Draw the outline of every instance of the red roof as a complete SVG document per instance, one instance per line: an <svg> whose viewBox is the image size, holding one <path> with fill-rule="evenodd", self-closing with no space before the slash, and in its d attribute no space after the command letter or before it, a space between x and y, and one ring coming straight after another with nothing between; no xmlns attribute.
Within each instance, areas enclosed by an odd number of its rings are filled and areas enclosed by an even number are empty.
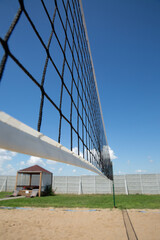
<svg viewBox="0 0 160 240"><path fill-rule="evenodd" d="M43 168L38 165L35 165L18 171L19 172L45 172L51 174L53 174L47 170Z"/></svg>

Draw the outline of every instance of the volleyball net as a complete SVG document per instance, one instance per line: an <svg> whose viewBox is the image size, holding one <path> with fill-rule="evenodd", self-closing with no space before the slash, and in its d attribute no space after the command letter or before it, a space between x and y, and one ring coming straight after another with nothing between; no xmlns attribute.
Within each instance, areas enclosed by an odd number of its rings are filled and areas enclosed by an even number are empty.
<svg viewBox="0 0 160 240"><path fill-rule="evenodd" d="M99 170L110 179L113 180L112 163L110 158L105 129L99 96L92 58L88 38L84 17L81 0L28 1L18 0L13 9L15 12L15 16L6 33L3 32L0 37L0 55L1 59L0 68L0 91L6 91L4 99L9 99L14 92L14 97L5 103L0 97L1 110L8 114L12 115L24 122L23 117L20 116L20 109L23 109L22 115L26 118L33 115L36 115L33 126L39 132L44 133L45 126L55 129L51 138L60 144L66 146L70 151L75 153ZM8 27L5 24L7 12L5 13L3 23L0 25L5 25L4 30ZM28 126L32 126L31 119L24 121ZM27 104L24 99L26 94L28 99L33 98L32 104L29 99ZM51 130L47 130L45 135L49 136ZM48 125L46 117L51 118ZM36 110L30 106L36 104ZM15 99L14 108L11 101ZM17 99L19 94L22 99ZM6 88L10 89L9 93ZM52 115L48 112L51 111Z"/></svg>

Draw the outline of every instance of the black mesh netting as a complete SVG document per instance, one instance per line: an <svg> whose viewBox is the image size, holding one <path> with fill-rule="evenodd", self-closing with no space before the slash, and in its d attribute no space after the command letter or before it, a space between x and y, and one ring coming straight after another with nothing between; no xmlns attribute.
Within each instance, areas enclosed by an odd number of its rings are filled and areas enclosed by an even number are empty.
<svg viewBox="0 0 160 240"><path fill-rule="evenodd" d="M78 155L82 155L85 159L93 164L103 172L108 178L112 179L112 164L110 160L109 151L105 135L95 81L91 58L88 46L86 34L79 0L31 1L27 1L19 0L19 6L15 17L4 37L0 37L1 49L4 53L1 60L0 69L0 79L1 83L5 84L5 72L9 71L7 67L8 61L12 61L16 69L18 68L26 75L28 81L32 81L41 94L39 105L39 113L37 119L37 130L41 132L48 101L55 111L54 119L56 118L58 130L54 140L62 144L65 128L69 128L68 138L70 151L76 148ZM25 41L23 41L23 47L27 49L26 45L29 41L32 50L30 55L25 58L22 48L16 51L14 45L16 35L18 40L25 33ZM41 67L37 67L38 62L32 60L36 54L42 61ZM36 45L40 47L43 55L36 53ZM33 37L33 41L28 40L30 31L32 31ZM21 21L23 22L22 31L15 30L19 28ZM34 94L35 87L29 91ZM31 69L36 69L36 71L31 71ZM39 3L39 7L35 6ZM30 29L27 34L28 27ZM58 93L51 94L56 91Z"/></svg>

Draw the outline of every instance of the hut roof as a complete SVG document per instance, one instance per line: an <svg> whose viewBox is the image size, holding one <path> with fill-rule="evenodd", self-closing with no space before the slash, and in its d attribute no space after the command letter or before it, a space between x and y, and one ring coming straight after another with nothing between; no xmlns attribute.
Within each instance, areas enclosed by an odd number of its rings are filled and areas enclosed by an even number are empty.
<svg viewBox="0 0 160 240"><path fill-rule="evenodd" d="M18 173L22 172L20 173L24 172L25 173L29 172L33 172L37 173L44 172L51 174L53 173L43 168L38 165L34 165L34 166L29 167L18 171Z"/></svg>

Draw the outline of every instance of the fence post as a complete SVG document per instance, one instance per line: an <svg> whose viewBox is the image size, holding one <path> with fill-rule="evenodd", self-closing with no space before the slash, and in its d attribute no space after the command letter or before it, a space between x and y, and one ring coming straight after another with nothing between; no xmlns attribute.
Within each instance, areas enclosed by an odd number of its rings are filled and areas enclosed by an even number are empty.
<svg viewBox="0 0 160 240"><path fill-rule="evenodd" d="M6 182L7 178L6 176L1 187L0 192L4 191L3 190L3 187L5 192L6 190Z"/></svg>
<svg viewBox="0 0 160 240"><path fill-rule="evenodd" d="M160 189L159 178L158 174L156 174L157 180L158 189L158 193L156 194L160 194Z"/></svg>
<svg viewBox="0 0 160 240"><path fill-rule="evenodd" d="M128 189L126 179L126 175L124 173L124 179L125 187L126 195L130 194L128 193Z"/></svg>
<svg viewBox="0 0 160 240"><path fill-rule="evenodd" d="M96 194L96 176L94 176L94 194Z"/></svg>
<svg viewBox="0 0 160 240"><path fill-rule="evenodd" d="M66 176L66 192L68 195L68 176Z"/></svg>
<svg viewBox="0 0 160 240"><path fill-rule="evenodd" d="M8 175L6 178L5 188L5 192L7 192L7 187L8 179Z"/></svg>
<svg viewBox="0 0 160 240"><path fill-rule="evenodd" d="M142 195L143 193L143 189L142 182L141 173L140 176L141 189Z"/></svg>
<svg viewBox="0 0 160 240"><path fill-rule="evenodd" d="M79 182L79 190L78 194L81 195L82 193L82 180L80 175Z"/></svg>

